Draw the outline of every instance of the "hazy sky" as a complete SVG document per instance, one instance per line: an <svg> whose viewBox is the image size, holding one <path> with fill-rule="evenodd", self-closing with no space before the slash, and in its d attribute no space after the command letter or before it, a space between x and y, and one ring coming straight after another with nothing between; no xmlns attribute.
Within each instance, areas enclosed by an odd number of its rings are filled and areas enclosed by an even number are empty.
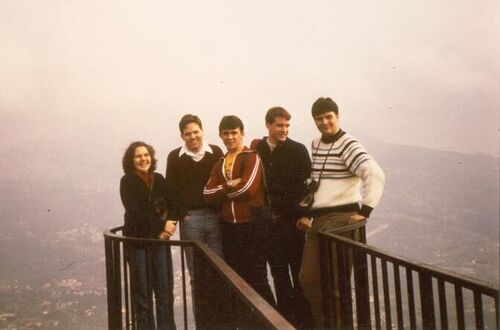
<svg viewBox="0 0 500 330"><path fill-rule="evenodd" d="M500 61L500 1L330 1L232 1L32 0L0 0L0 145L3 155L19 151L12 149L21 146L37 151L39 145L45 145L45 152L55 153L81 146L83 150L100 149L120 155L131 140L142 139L154 144L163 153L180 143L176 124L183 113L198 113L204 122L209 140L216 140L216 126L222 115L237 114L244 120L250 137L264 135L263 117L269 106L282 105L292 112L292 136L307 144L316 133L310 114L311 103L319 96L332 96L341 108L341 127L354 134L364 134L389 142L464 152L480 152L499 155Z"/></svg>

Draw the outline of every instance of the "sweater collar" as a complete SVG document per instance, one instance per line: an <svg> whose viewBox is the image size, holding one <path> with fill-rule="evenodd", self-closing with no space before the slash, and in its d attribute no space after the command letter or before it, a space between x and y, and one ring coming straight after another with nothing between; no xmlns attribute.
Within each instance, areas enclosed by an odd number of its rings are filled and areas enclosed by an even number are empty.
<svg viewBox="0 0 500 330"><path fill-rule="evenodd" d="M336 133L332 135L322 135L321 138L321 142L326 143L335 143L339 138L345 134L345 133L342 129L338 129L340 130Z"/></svg>

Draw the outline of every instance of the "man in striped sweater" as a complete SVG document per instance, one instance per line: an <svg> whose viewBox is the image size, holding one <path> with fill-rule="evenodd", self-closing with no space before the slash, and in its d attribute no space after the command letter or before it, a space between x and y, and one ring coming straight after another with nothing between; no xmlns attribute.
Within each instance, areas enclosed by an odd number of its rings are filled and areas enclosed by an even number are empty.
<svg viewBox="0 0 500 330"><path fill-rule="evenodd" d="M385 179L383 171L375 161L355 138L342 130L339 125L339 114L337 104L330 98L321 98L315 101L312 107L312 115L321 136L312 141L312 162L311 179L318 182L319 186L314 195L314 200L308 217L303 217L297 221L297 228L307 231L299 279L301 285L311 307L316 328L322 329L324 325L322 310L322 297L317 232L322 228L335 228L340 227L367 219L374 207L376 207L382 195Z"/></svg>

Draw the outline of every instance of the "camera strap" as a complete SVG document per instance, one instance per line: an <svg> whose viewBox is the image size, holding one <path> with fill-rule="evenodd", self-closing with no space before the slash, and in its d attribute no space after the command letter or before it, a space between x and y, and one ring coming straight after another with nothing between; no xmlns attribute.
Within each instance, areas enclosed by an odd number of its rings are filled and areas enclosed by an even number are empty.
<svg viewBox="0 0 500 330"><path fill-rule="evenodd" d="M318 177L318 186L323 174L326 164L328 158L335 142L336 141L332 142L330 146L323 162L321 170ZM315 164L319 149L319 147L321 143L321 138L318 142L318 144L315 151L314 152L313 165ZM312 146L314 149L314 146L312 142Z"/></svg>

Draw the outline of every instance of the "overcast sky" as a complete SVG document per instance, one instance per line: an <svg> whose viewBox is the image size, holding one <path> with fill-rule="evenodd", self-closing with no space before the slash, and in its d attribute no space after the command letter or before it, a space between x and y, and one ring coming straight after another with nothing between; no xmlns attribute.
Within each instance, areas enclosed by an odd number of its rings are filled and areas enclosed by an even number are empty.
<svg viewBox="0 0 500 330"><path fill-rule="evenodd" d="M500 60L500 2L496 0L468 1L463 0L447 1L254 1L38 0L0 0L0 133L2 154L12 153L18 145L36 150L40 145L52 145L51 152L80 147L108 150L120 155L131 140L141 139L152 143L163 152L179 144L178 119L187 112L198 114L204 120L207 137L217 143L216 127L223 114L238 114L247 125L247 136L253 137L265 134L263 119L266 109L276 105L284 106L293 114L291 136L307 144L317 134L310 116L310 106L318 96L331 96L340 106L342 127L353 134L369 135L388 142L470 153L480 152L499 156Z"/></svg>

